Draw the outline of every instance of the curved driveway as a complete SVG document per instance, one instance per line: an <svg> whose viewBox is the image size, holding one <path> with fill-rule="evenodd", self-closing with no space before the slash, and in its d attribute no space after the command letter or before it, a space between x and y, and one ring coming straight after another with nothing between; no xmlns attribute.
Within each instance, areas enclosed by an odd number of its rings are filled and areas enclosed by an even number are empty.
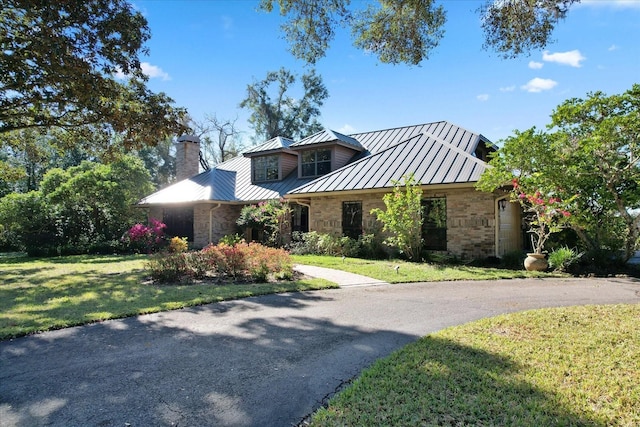
<svg viewBox="0 0 640 427"><path fill-rule="evenodd" d="M0 343L0 425L5 426L217 426L289 426L297 424L343 384L375 360L420 337L445 327L503 313L541 307L612 303L640 303L640 282L632 279L539 279L472 282L451 282L349 287L327 291L271 295L107 322L50 332Z"/></svg>

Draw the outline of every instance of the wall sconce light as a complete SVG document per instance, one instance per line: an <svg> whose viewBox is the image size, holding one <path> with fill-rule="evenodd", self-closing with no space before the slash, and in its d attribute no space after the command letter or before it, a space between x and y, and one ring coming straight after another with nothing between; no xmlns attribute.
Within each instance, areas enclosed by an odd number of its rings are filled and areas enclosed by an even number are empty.
<svg viewBox="0 0 640 427"><path fill-rule="evenodd" d="M505 211L507 204L507 200L505 199L500 199L499 201L498 199L498 204L499 208L501 211Z"/></svg>

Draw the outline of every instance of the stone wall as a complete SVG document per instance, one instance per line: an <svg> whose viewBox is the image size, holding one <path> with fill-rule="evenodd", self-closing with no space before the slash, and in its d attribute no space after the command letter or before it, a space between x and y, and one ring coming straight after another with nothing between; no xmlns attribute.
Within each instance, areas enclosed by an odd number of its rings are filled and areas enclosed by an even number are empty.
<svg viewBox="0 0 640 427"><path fill-rule="evenodd" d="M495 230L494 203L492 194L480 192L473 189L454 189L450 190L434 191L424 190L423 198L438 197L445 197L447 209L447 252L458 256L464 259L482 258L495 255ZM374 208L386 209L382 201L383 193L357 194L324 196L311 199L310 219L309 224L310 231L314 231L336 235L342 235L342 202L358 201L362 203L363 213L363 228L365 233L370 233L378 229L382 226L370 212Z"/></svg>

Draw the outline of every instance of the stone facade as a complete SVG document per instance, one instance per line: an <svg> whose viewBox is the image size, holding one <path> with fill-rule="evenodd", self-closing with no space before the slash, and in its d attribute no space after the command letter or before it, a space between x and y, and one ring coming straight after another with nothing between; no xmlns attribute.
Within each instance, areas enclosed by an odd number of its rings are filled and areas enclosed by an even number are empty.
<svg viewBox="0 0 640 427"><path fill-rule="evenodd" d="M435 191L424 189L423 198L440 197L446 197L447 231L447 252L465 259L482 258L495 255L495 237L494 200L491 194L480 192L472 188ZM342 202L361 202L363 213L363 227L364 233L372 233L382 226L370 212L374 208L386 209L382 200L384 193L362 193L356 194L323 196L312 198L310 202L310 215L309 230L336 235L342 235Z"/></svg>
<svg viewBox="0 0 640 427"><path fill-rule="evenodd" d="M446 198L447 232L447 252L465 259L478 259L495 255L496 235L496 225L494 208L495 202L492 194L477 191L472 188L433 191L425 188L422 198L442 197ZM340 194L310 198L309 230L335 235L342 235L342 202L362 202L362 220L364 234L379 231L382 226L370 212L374 208L385 209L382 192L370 193ZM238 233L236 222L243 205L220 204L208 204L194 205L194 237L193 246L197 248L203 247L210 243L217 243L223 236ZM149 218L163 219L163 207L150 207Z"/></svg>

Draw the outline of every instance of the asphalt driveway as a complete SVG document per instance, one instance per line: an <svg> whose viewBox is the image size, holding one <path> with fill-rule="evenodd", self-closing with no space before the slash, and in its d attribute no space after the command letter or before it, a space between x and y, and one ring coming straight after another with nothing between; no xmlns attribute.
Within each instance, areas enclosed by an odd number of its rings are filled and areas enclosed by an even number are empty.
<svg viewBox="0 0 640 427"><path fill-rule="evenodd" d="M453 282L349 287L327 291L271 295L89 325L0 342L0 426L10 426L288 426L295 425L317 408L342 385L375 360L420 337L445 327L503 313L541 307L612 303L640 303L640 280L621 279L594 279L518 280L475 282Z"/></svg>

